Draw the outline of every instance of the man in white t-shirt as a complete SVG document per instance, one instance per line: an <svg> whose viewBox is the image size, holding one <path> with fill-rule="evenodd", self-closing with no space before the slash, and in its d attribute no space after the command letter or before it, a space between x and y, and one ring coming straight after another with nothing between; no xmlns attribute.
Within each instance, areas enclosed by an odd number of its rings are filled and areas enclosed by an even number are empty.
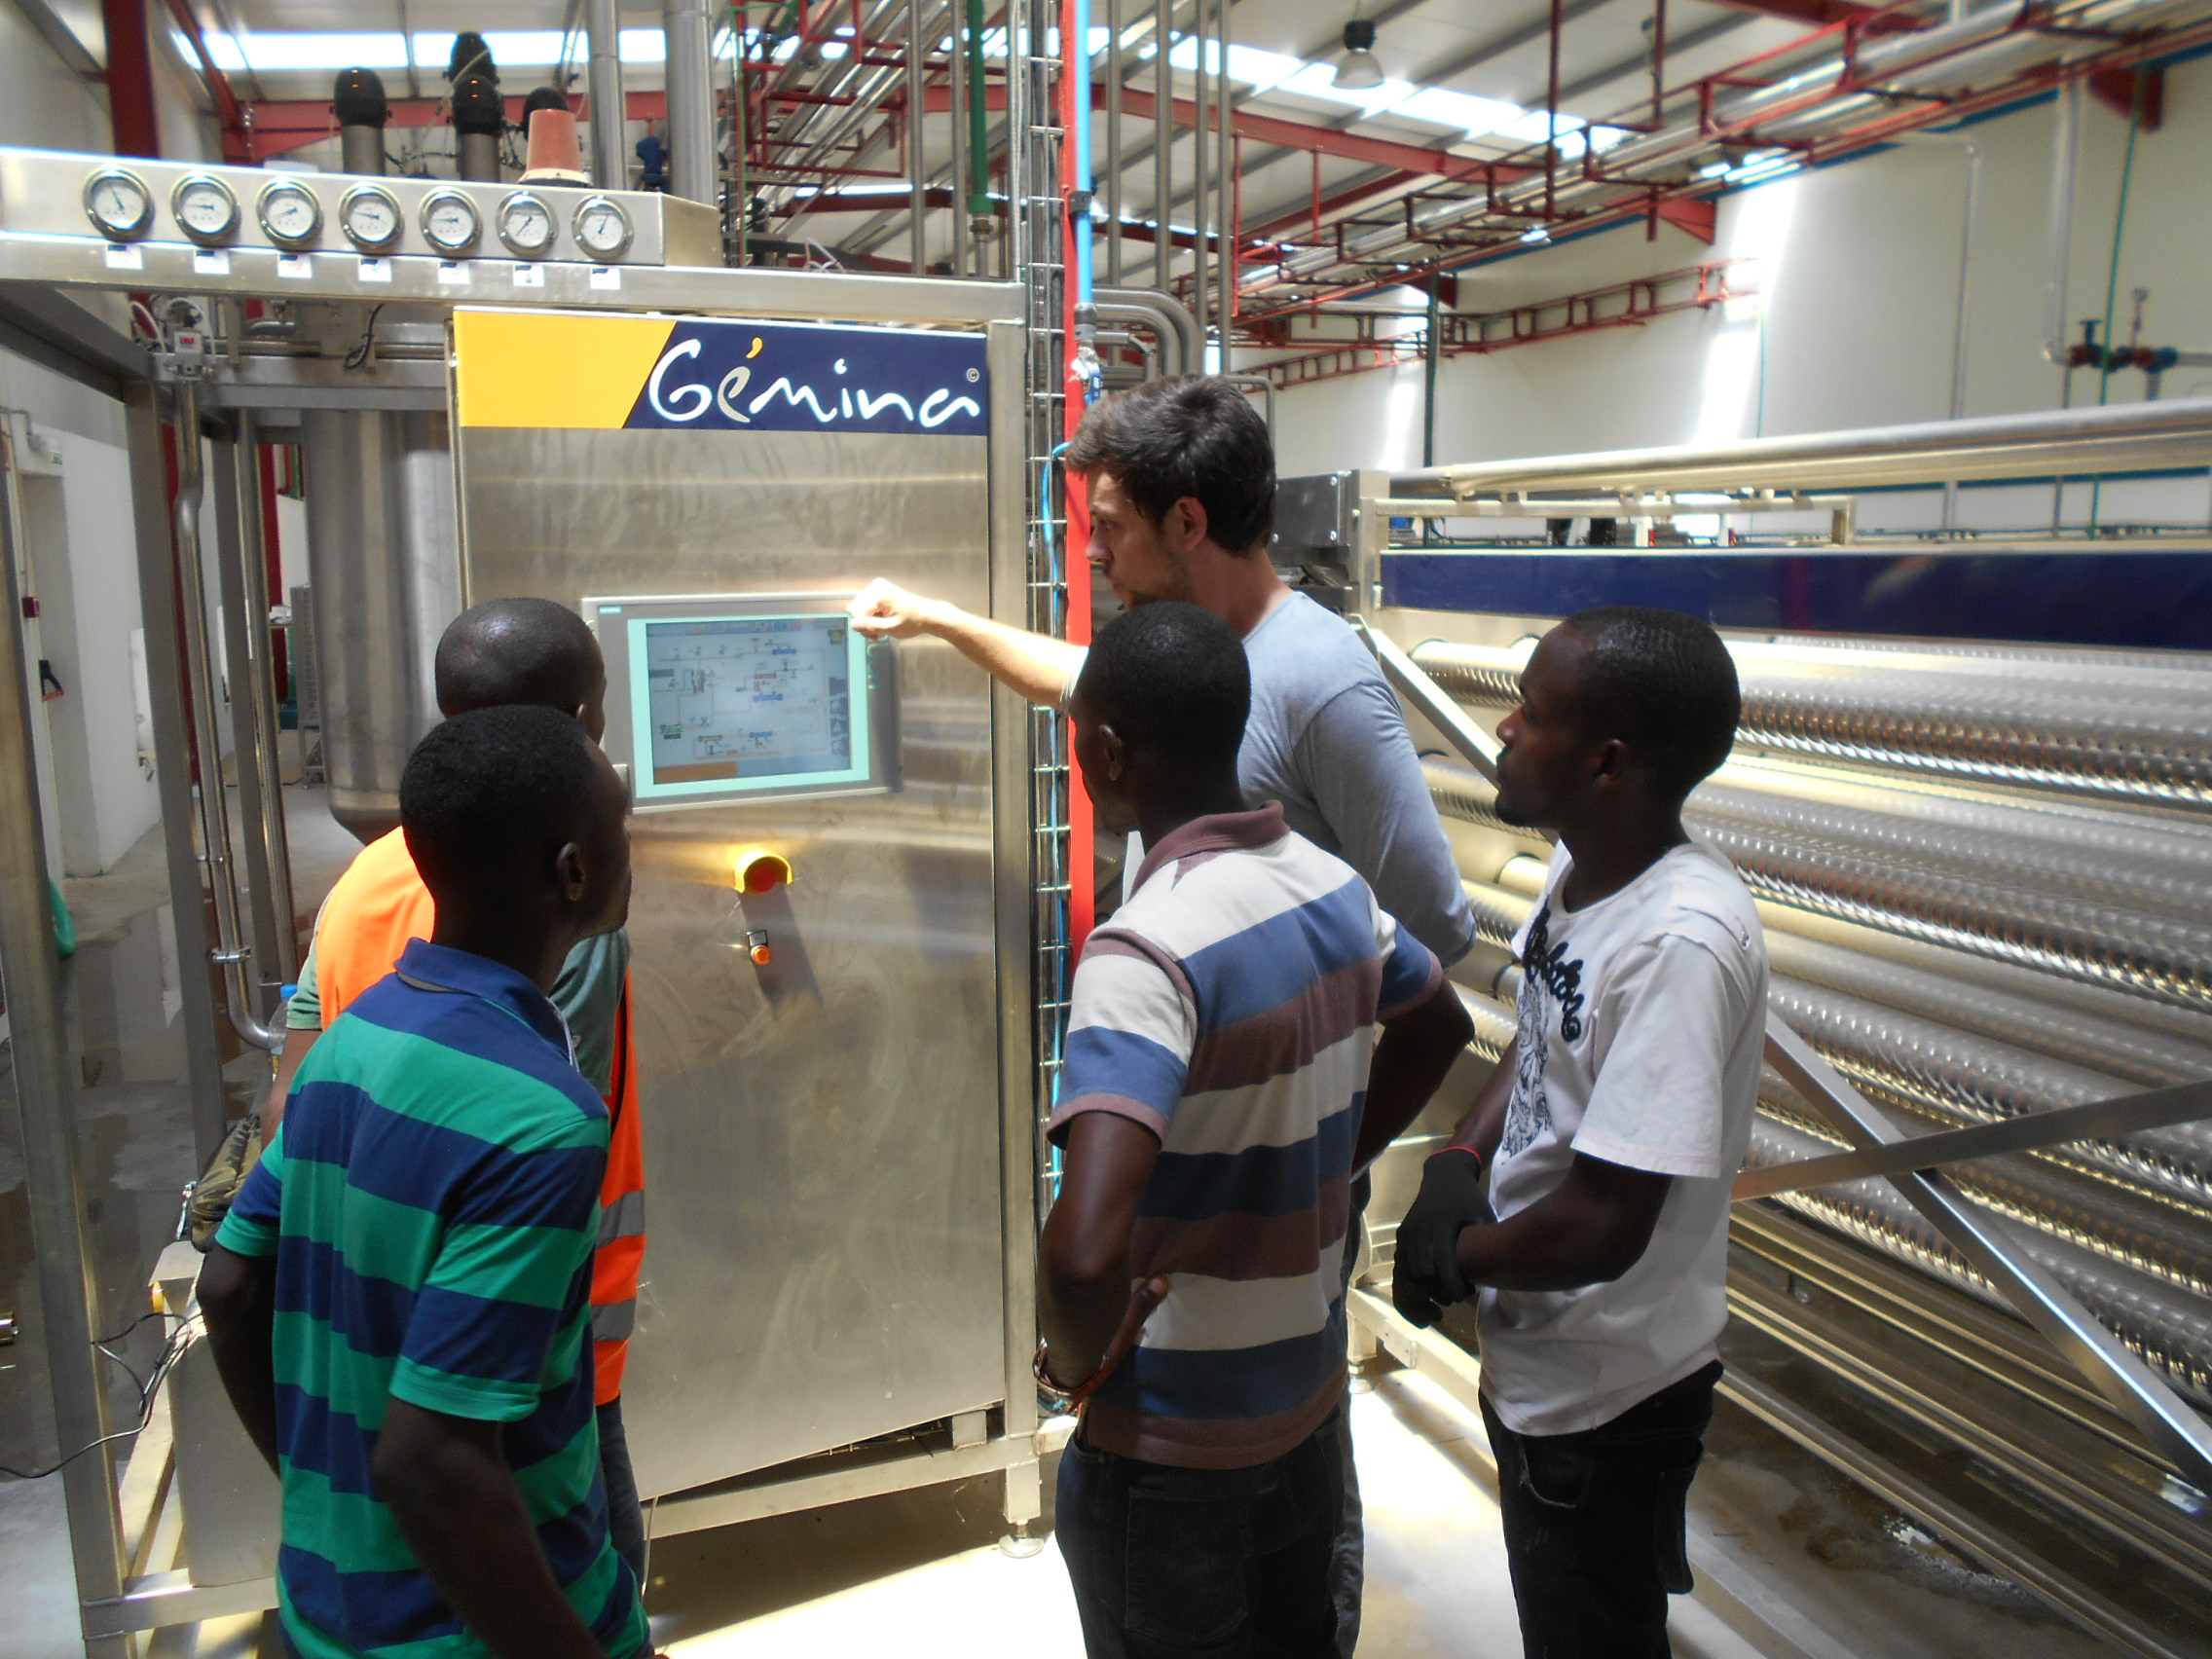
<svg viewBox="0 0 2212 1659"><path fill-rule="evenodd" d="M1605 607L1568 618L1544 639L1523 674L1523 703L1500 724L1499 817L1560 833L1545 891L1514 944L1523 969L1518 1032L1451 1145L1432 1157L1399 1235L1393 1298L1416 1323L1429 1324L1441 1306L1478 1295L1484 1412L1497 1460L1509 1562L1528 1659L1665 1659L1668 1594L1689 1591L1683 1510L1720 1372L1730 1185L1746 1150L1760 1077L1768 967L1755 904L1724 858L1683 829L1681 801L1727 756L1741 704L1733 662L1710 626L1676 611Z"/></svg>

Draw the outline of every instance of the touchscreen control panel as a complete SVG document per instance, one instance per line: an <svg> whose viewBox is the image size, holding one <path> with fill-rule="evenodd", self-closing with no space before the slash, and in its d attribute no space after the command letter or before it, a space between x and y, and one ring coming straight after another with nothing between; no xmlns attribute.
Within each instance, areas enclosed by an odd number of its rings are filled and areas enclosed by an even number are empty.
<svg viewBox="0 0 2212 1659"><path fill-rule="evenodd" d="M602 597L584 601L609 667L608 751L628 768L635 806L646 810L805 793L844 793L889 789L892 781L884 756L896 754L889 647L871 646L849 623L842 594Z"/></svg>

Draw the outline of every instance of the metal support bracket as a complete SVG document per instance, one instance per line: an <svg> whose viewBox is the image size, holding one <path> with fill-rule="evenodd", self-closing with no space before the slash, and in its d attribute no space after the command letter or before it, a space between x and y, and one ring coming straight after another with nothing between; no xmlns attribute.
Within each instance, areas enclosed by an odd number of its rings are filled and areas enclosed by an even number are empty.
<svg viewBox="0 0 2212 1659"><path fill-rule="evenodd" d="M2107 1329L2042 1267L2027 1257L2009 1226L1968 1202L1941 1173L1905 1169L1886 1174L1907 1200L2130 1421L2196 1486L2212 1491L2212 1427L2141 1359ZM1858 1149L1890 1148L1910 1140L1779 1017L1768 1014L1765 1058Z"/></svg>

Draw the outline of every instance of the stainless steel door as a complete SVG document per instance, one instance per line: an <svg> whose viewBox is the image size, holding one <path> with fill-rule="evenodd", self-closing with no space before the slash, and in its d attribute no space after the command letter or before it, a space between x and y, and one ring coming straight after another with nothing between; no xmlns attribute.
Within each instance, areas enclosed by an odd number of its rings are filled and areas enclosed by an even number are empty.
<svg viewBox="0 0 2212 1659"><path fill-rule="evenodd" d="M1003 1400L1007 1389L991 713L986 678L944 645L900 645L902 784L890 794L767 801L636 816L634 1011L647 1163L649 1244L624 1409L642 1493L663 1494ZM463 428L458 430L467 599L535 594L573 606L585 595L854 590L878 573L981 612L991 608L986 439L937 435ZM732 850L765 844L791 860L793 885L743 901L731 885ZM773 960L756 968L742 945L750 930L768 933Z"/></svg>

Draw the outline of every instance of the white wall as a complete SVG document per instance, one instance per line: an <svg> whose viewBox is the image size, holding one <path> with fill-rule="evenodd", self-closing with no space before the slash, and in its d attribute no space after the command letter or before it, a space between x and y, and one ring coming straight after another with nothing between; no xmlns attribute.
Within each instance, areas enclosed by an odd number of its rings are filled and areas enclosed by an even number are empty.
<svg viewBox="0 0 2212 1659"><path fill-rule="evenodd" d="M1742 258L1730 280L1759 288L1758 299L1483 355L1448 358L1439 371L1437 459L1444 462L1936 420L1948 415L1967 167L1960 143L1932 137L1723 197L1713 249L1665 225L1650 244L1638 224L1462 273L1459 310L1485 313L1722 257ZM1965 414L1984 415L2058 406L2063 375L2042 359L2049 190L2056 105L2050 99L1962 130L1983 155L1969 297ZM2212 349L2212 276L2203 157L2212 151L2212 61L2192 61L2168 73L2164 128L2140 137L2117 288L2117 332L2125 340L2131 288L2149 288L2143 343ZM1421 369L1418 363L1288 391L1279 398L1278 465L1283 474L1420 462ZM2103 314L2127 123L2092 98L2085 102L2068 318ZM2202 522L2212 503L2203 480L2105 486L2103 520L2140 516ZM1961 523L2010 527L2048 524L2050 488L1963 491ZM1874 497L1862 516L1870 526L1935 523L1935 496ZM2180 370L2166 377L2166 396L2212 393L2212 370ZM2112 378L2111 401L2141 399L2146 378L2132 371ZM2073 401L2096 402L2097 375L2078 371ZM2069 517L2086 512L2087 490L2070 492Z"/></svg>
<svg viewBox="0 0 2212 1659"><path fill-rule="evenodd" d="M61 852L66 874L95 875L112 866L160 817L149 738L133 667L133 636L141 627L127 451L64 431L42 434L61 460L58 477L21 479L45 648L66 694L44 704L54 748Z"/></svg>

